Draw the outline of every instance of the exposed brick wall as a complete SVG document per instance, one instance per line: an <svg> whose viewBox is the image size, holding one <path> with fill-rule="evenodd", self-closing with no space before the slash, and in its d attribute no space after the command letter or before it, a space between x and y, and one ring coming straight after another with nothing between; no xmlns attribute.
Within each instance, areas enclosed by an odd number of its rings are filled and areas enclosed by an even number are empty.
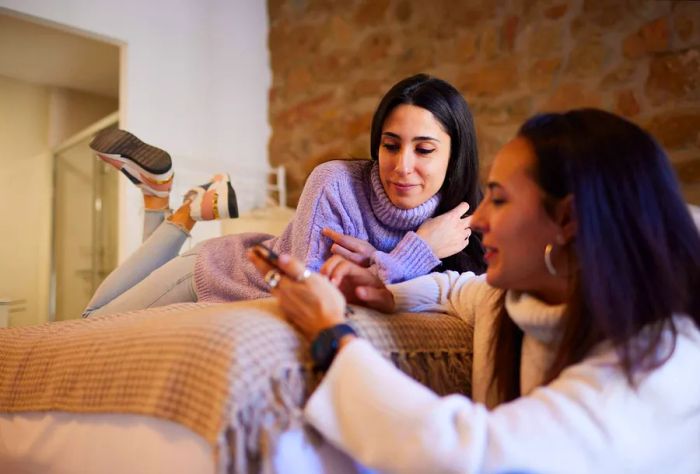
<svg viewBox="0 0 700 474"><path fill-rule="evenodd" d="M670 153L688 200L700 205L700 1L598 0L268 0L273 84L270 94L270 119L273 131L269 147L271 163L287 165L291 203L295 204L307 175L318 163L339 157L369 157L369 130L372 113L383 93L396 81L413 73L426 72L450 81L464 94L476 117L482 162L487 166L497 149L512 136L520 123L535 112L594 105L626 116L653 132Z"/></svg>

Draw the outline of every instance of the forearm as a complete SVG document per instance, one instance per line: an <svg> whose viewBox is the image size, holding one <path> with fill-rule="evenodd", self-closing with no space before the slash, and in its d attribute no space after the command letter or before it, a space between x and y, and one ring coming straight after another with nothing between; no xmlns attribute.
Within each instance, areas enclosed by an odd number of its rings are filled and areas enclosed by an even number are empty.
<svg viewBox="0 0 700 474"><path fill-rule="evenodd" d="M459 395L440 397L400 372L365 341L349 339L307 405L305 413L310 422L333 444L367 467L385 472L618 472L626 470L639 471L660 460L659 452L687 452L687 448L674 446L672 439L682 443L692 442L695 431L681 434L671 428L677 425L674 416L695 406L696 386L693 382L682 384L686 392L674 399L680 406L658 399L660 391L677 396L677 388L678 374L683 372L694 353L684 354L666 364L671 365L648 376L645 385L632 389L619 368L619 359L614 349L569 368L556 381L512 402L500 405L492 411ZM658 437L659 432L671 433L672 440L666 441Z"/></svg>
<svg viewBox="0 0 700 474"><path fill-rule="evenodd" d="M471 439L454 427L455 402L451 399L446 401L399 371L374 350L367 342L349 338L322 383L307 405L306 414L312 424L334 444L368 467L390 472L466 472L475 470L467 451L483 446L483 429L473 432L480 439ZM458 400L459 410L484 411L461 396ZM482 458L477 454L473 459Z"/></svg>
<svg viewBox="0 0 700 474"><path fill-rule="evenodd" d="M411 279L428 273L441 262L433 252L429 245L414 232L408 232L390 253L378 251L373 254L373 262L376 267L378 276L387 283L395 283Z"/></svg>

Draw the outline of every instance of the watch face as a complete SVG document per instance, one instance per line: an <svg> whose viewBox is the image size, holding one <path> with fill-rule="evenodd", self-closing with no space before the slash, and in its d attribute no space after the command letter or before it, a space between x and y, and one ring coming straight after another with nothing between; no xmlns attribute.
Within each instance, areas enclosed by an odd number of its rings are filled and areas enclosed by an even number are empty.
<svg viewBox="0 0 700 474"><path fill-rule="evenodd" d="M356 334L352 327L347 324L339 324L330 328L321 331L311 345L311 355L313 360L317 367L323 370L327 369L330 365L337 352L339 346L339 342L342 337L348 334Z"/></svg>

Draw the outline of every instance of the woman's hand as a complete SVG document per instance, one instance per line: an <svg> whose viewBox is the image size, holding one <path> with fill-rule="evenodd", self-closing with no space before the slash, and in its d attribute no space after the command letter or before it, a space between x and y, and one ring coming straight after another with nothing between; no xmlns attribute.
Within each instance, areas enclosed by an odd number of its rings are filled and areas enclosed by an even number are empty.
<svg viewBox="0 0 700 474"><path fill-rule="evenodd" d="M316 273L311 273L306 279L302 279L305 268L300 261L286 254L281 254L277 261L281 277L276 287L271 290L273 295L278 299L280 306L288 321L298 328L307 340L313 341L320 331L345 321L346 300L339 290L325 277ZM262 275L276 268L250 250L247 253L248 257Z"/></svg>
<svg viewBox="0 0 700 474"><path fill-rule="evenodd" d="M334 231L329 228L324 228L321 233L335 242L330 249L331 253L338 255L358 265L365 267L369 267L371 263L371 257L376 249L366 241Z"/></svg>
<svg viewBox="0 0 700 474"><path fill-rule="evenodd" d="M332 284L338 287L349 302L364 305L385 312L392 312L395 306L393 295L386 287L381 279L372 272L338 255L334 255L327 260L320 269L320 273L327 276Z"/></svg>
<svg viewBox="0 0 700 474"><path fill-rule="evenodd" d="M449 211L436 217L428 219L420 226L416 232L431 248L436 256L441 259L456 254L468 246L471 231L470 225L471 221L471 216L467 217L463 217L469 209L469 204L464 201Z"/></svg>

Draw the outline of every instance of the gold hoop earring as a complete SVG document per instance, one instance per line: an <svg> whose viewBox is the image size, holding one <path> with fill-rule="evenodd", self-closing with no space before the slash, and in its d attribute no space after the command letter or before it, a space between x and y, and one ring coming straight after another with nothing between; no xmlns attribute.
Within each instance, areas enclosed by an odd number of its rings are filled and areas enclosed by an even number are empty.
<svg viewBox="0 0 700 474"><path fill-rule="evenodd" d="M553 264L551 259L551 255L553 248L553 244L549 243L545 246L544 255L544 259L545 265L549 273L553 276L557 276L557 271Z"/></svg>

